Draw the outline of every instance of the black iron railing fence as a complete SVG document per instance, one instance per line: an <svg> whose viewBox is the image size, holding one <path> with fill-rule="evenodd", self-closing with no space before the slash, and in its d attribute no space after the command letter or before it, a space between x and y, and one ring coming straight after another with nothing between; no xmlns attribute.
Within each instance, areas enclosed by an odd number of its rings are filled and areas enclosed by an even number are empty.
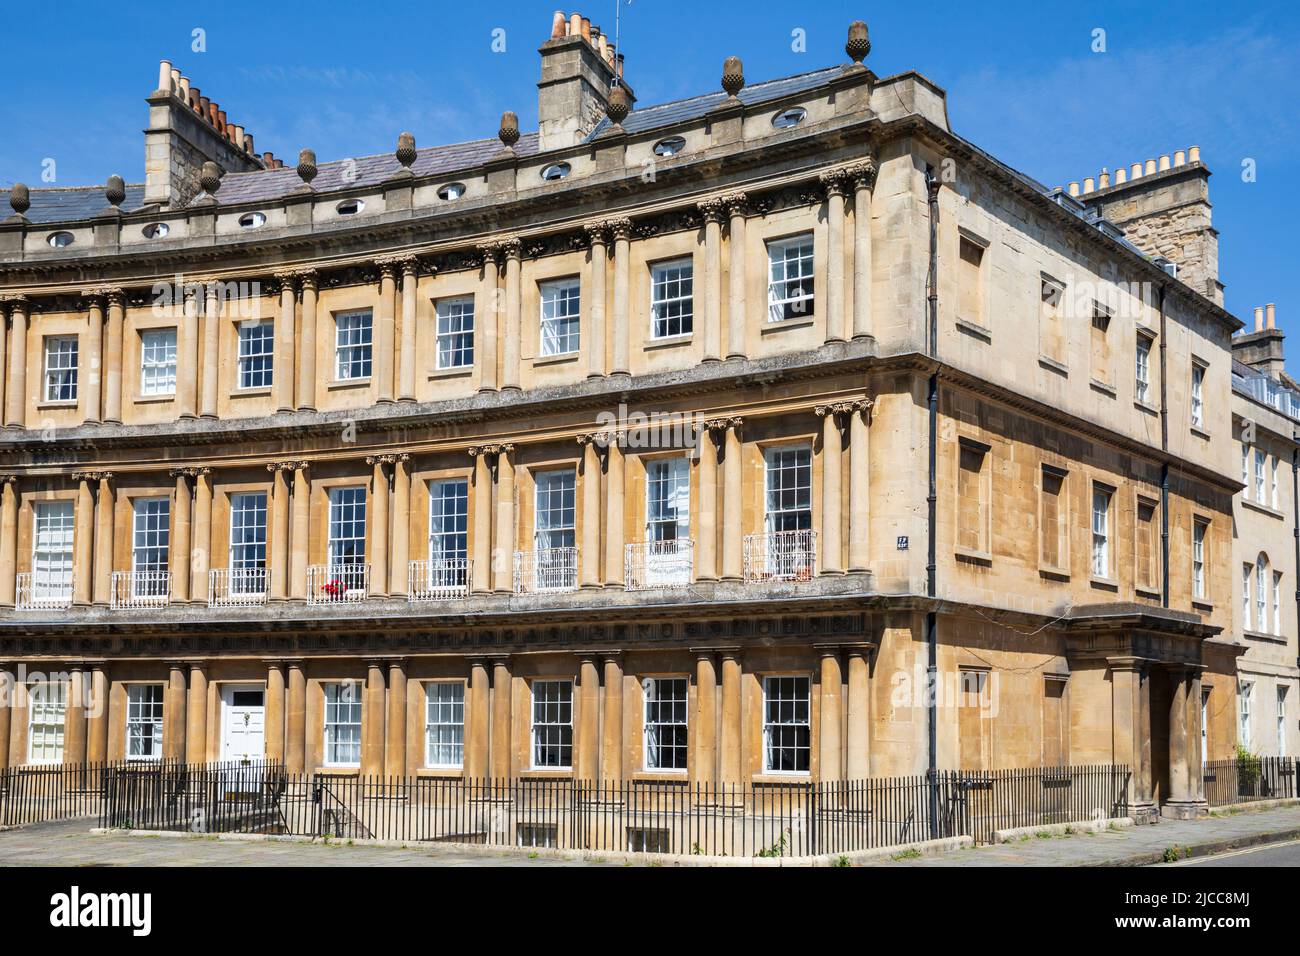
<svg viewBox="0 0 1300 956"><path fill-rule="evenodd" d="M801 856L848 853L935 838L969 835L987 843L995 830L1124 816L1128 768L1109 765L977 772L943 771L933 775L822 783L806 781L706 785L659 781L586 781L569 778L467 779L456 777L397 777L288 773L276 762L218 764L120 763L90 766L19 767L0 772L0 821L19 824L91 815L103 827L218 833L272 833L341 839L371 839L731 856Z"/></svg>
<svg viewBox="0 0 1300 956"><path fill-rule="evenodd" d="M1289 757L1251 757L1205 762L1203 769L1205 799L1211 807L1270 799L1293 798L1297 796L1297 759Z"/></svg>

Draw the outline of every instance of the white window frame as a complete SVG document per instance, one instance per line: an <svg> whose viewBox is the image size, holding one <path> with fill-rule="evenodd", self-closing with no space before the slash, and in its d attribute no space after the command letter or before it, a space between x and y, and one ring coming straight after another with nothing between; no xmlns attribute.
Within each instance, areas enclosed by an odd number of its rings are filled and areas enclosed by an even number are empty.
<svg viewBox="0 0 1300 956"><path fill-rule="evenodd" d="M1193 517L1192 553L1192 572L1193 598L1204 600L1206 596L1205 561L1205 548L1206 538L1208 534L1209 522L1203 519Z"/></svg>
<svg viewBox="0 0 1300 956"><path fill-rule="evenodd" d="M1202 363L1193 359L1191 371L1190 400L1191 427L1204 429L1204 378L1207 367Z"/></svg>
<svg viewBox="0 0 1300 956"><path fill-rule="evenodd" d="M1114 490L1095 483L1092 487L1091 518L1091 570L1094 577L1108 579L1112 578L1111 513L1114 500Z"/></svg>
<svg viewBox="0 0 1300 956"><path fill-rule="evenodd" d="M329 568L364 565L366 561L367 515L367 488L363 485L346 485L330 488L328 493L327 558Z"/></svg>
<svg viewBox="0 0 1300 956"><path fill-rule="evenodd" d="M1138 402L1144 404L1149 404L1150 378L1150 354L1153 341L1150 336L1139 332L1136 337L1135 352L1135 395Z"/></svg>
<svg viewBox="0 0 1300 956"><path fill-rule="evenodd" d="M650 296L651 340L669 339L693 335L693 258L688 258L653 263L651 267Z"/></svg>
<svg viewBox="0 0 1300 956"><path fill-rule="evenodd" d="M770 447L764 451L764 511L765 531L770 534L786 531L811 529L813 521L813 458L811 446L803 445ZM795 505L789 508L782 502L783 492L794 493ZM793 473L793 484L787 484L786 477ZM808 480L802 481L805 473ZM802 504L806 496L807 505Z"/></svg>
<svg viewBox="0 0 1300 956"><path fill-rule="evenodd" d="M1272 575L1271 589L1272 617L1272 633L1276 636L1281 636L1281 588L1282 572L1274 571Z"/></svg>
<svg viewBox="0 0 1300 956"><path fill-rule="evenodd" d="M359 767L363 736L363 685L359 680L325 682L322 686L323 704L323 744L322 757L325 767ZM347 731L347 737L340 736L340 731ZM351 738L355 727L355 739ZM350 758L355 750L355 759ZM340 759L340 754L344 754L344 759Z"/></svg>
<svg viewBox="0 0 1300 956"><path fill-rule="evenodd" d="M250 590L252 584L259 579L258 575L240 574L236 572L259 571L266 572L267 566L267 527L269 496L264 492L238 492L230 495L230 528L228 550L229 592L242 594L263 593L257 590ZM259 577L265 588L265 572ZM243 520L245 516L252 519L248 524ZM256 519L260 516L260 524Z"/></svg>
<svg viewBox="0 0 1300 956"><path fill-rule="evenodd" d="M373 368L373 347L374 337L373 314L370 309L337 313L335 317L335 381L340 382L363 382L371 379Z"/></svg>
<svg viewBox="0 0 1300 956"><path fill-rule="evenodd" d="M474 297L468 296L437 300L435 308L436 316L435 368L439 370L470 368L474 365L474 346L475 320Z"/></svg>
<svg viewBox="0 0 1300 956"><path fill-rule="evenodd" d="M30 683L26 688L28 709L28 763L44 765L63 763L65 751L65 729L69 686L67 682L55 680Z"/></svg>
<svg viewBox="0 0 1300 956"><path fill-rule="evenodd" d="M125 726L125 756L128 761L155 762L162 760L163 723L164 719L164 689L161 683L132 683L127 685L127 710ZM133 752L137 744L142 752Z"/></svg>
<svg viewBox="0 0 1300 956"><path fill-rule="evenodd" d="M237 379L236 386L238 390L272 388L274 380L275 348L274 323L268 319L241 323L237 329Z"/></svg>
<svg viewBox="0 0 1300 956"><path fill-rule="evenodd" d="M1255 597L1256 627L1259 633L1268 633L1268 597L1267 592L1268 580L1268 561L1265 555L1261 553L1257 558L1255 568Z"/></svg>
<svg viewBox="0 0 1300 956"><path fill-rule="evenodd" d="M764 773L805 776L811 773L811 677L806 674L776 674L763 677L762 720ZM783 755L788 752L793 759L793 767L781 766L785 761Z"/></svg>
<svg viewBox="0 0 1300 956"><path fill-rule="evenodd" d="M689 740L689 678L678 676L647 677L643 682L644 713L643 728L643 764L645 770L655 772L685 772L688 768Z"/></svg>
<svg viewBox="0 0 1300 956"><path fill-rule="evenodd" d="M1242 604L1243 630L1248 631L1252 630L1252 579L1254 571L1253 563L1242 563Z"/></svg>
<svg viewBox="0 0 1300 956"><path fill-rule="evenodd" d="M425 734L425 767L439 769L461 769L464 763L465 703L465 685L463 681L430 681L426 683Z"/></svg>
<svg viewBox="0 0 1300 956"><path fill-rule="evenodd" d="M1254 475L1255 497L1256 502L1262 505L1266 504L1265 490L1266 454L1263 449L1256 448L1254 452Z"/></svg>
<svg viewBox="0 0 1300 956"><path fill-rule="evenodd" d="M573 681L569 679L537 679L530 683L530 764L532 769L549 770L573 770ZM544 748L556 750L557 762L538 759ZM569 759L566 763L563 759L566 751Z"/></svg>
<svg viewBox="0 0 1300 956"><path fill-rule="evenodd" d="M132 537L131 570L137 574L133 579L132 597L158 597L157 589L162 587L160 578L149 577L150 573L165 573L169 571L170 540L170 499L166 497L143 497L132 499Z"/></svg>
<svg viewBox="0 0 1300 956"><path fill-rule="evenodd" d="M74 567L76 524L74 501L47 501L33 503L32 568L32 596L35 601L63 599L70 592Z"/></svg>
<svg viewBox="0 0 1300 956"><path fill-rule="evenodd" d="M1251 713L1253 692L1255 684L1254 680L1239 680L1238 686L1239 720L1238 734L1240 745L1249 751L1252 743Z"/></svg>
<svg viewBox="0 0 1300 956"><path fill-rule="evenodd" d="M157 396L174 395L176 391L177 365L177 331L175 327L143 330L140 335L141 360L140 379L140 395L145 396Z"/></svg>
<svg viewBox="0 0 1300 956"><path fill-rule="evenodd" d="M1279 683L1275 688L1276 698L1276 716L1277 756L1282 757L1286 756L1286 726L1287 722L1286 713L1286 704L1288 693L1288 686Z"/></svg>
<svg viewBox="0 0 1300 956"><path fill-rule="evenodd" d="M812 318L815 306L815 241L812 231L767 242L768 272L768 323Z"/></svg>
<svg viewBox="0 0 1300 956"><path fill-rule="evenodd" d="M1275 454L1271 459L1271 507L1275 510L1279 510L1280 506L1279 501L1279 483L1278 479L1279 465L1279 459Z"/></svg>
<svg viewBox="0 0 1300 956"><path fill-rule="evenodd" d="M78 380L79 346L79 337L75 335L51 335L44 339L44 401L50 403L69 403L77 401L79 392Z"/></svg>
<svg viewBox="0 0 1300 956"><path fill-rule="evenodd" d="M467 559L468 519L468 478L451 478L429 481L430 511L428 558L431 562L461 560ZM449 502L452 509L446 508Z"/></svg>
<svg viewBox="0 0 1300 956"><path fill-rule="evenodd" d="M569 277L539 283L539 353L542 358L576 354L581 348L581 285L579 277Z"/></svg>

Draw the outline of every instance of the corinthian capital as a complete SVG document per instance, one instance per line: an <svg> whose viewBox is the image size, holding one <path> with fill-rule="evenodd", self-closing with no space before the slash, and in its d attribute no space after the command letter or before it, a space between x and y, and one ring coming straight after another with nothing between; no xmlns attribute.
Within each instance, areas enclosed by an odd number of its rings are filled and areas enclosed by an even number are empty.
<svg viewBox="0 0 1300 956"><path fill-rule="evenodd" d="M876 181L877 173L877 164L873 156L867 156L861 160L844 168L844 172L850 179L855 189L858 188L873 189Z"/></svg>
<svg viewBox="0 0 1300 956"><path fill-rule="evenodd" d="M614 240L626 240L630 238L633 228L633 224L631 219L624 217L618 217L606 221L606 225Z"/></svg>
<svg viewBox="0 0 1300 956"><path fill-rule="evenodd" d="M716 196L700 200L696 205L700 213L704 217L705 221L719 223L723 220L727 207L722 197Z"/></svg>

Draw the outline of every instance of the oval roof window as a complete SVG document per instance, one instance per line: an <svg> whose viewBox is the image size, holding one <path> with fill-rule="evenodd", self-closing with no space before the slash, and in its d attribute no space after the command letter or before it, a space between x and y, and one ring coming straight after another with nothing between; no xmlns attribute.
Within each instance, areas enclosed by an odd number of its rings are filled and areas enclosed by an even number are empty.
<svg viewBox="0 0 1300 956"><path fill-rule="evenodd" d="M772 125L777 128L789 128L798 125L806 116L806 110L801 107L796 107L779 112L772 118Z"/></svg>
<svg viewBox="0 0 1300 956"><path fill-rule="evenodd" d="M680 152L685 146L685 139L680 136L672 136L661 140L654 145L653 151L656 155L663 156L673 156Z"/></svg>
<svg viewBox="0 0 1300 956"><path fill-rule="evenodd" d="M466 188L464 184L459 182L449 183L438 189L437 194L440 199L449 201L459 199L464 195Z"/></svg>
<svg viewBox="0 0 1300 956"><path fill-rule="evenodd" d="M358 214L364 209L365 205L364 200L358 199L351 199L340 202L336 207L336 211L339 216L349 216Z"/></svg>
<svg viewBox="0 0 1300 956"><path fill-rule="evenodd" d="M543 179L549 181L556 181L564 178L570 173L571 169L570 164L565 162L551 164L543 168L540 174Z"/></svg>
<svg viewBox="0 0 1300 956"><path fill-rule="evenodd" d="M164 237L168 235L170 231L169 224L162 222L157 222L146 225L142 230L144 237L148 239L155 239Z"/></svg>
<svg viewBox="0 0 1300 956"><path fill-rule="evenodd" d="M47 240L50 246L56 248L61 248L69 246L76 240L71 232L64 231L60 231L50 234Z"/></svg>
<svg viewBox="0 0 1300 956"><path fill-rule="evenodd" d="M239 217L238 224L241 228L250 229L258 228L264 224L266 220L265 214L260 212L251 212Z"/></svg>

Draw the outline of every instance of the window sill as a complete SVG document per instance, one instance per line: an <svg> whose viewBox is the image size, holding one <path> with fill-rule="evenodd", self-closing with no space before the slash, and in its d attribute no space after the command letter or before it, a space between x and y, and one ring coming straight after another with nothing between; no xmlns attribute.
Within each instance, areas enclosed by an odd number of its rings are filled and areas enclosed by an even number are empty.
<svg viewBox="0 0 1300 956"><path fill-rule="evenodd" d="M967 333L980 339L991 344L992 336L992 330L984 325L970 320L958 318L955 323L957 330Z"/></svg>
<svg viewBox="0 0 1300 956"><path fill-rule="evenodd" d="M1193 598L1191 603L1193 608L1208 613L1212 613L1214 609L1214 605L1208 600Z"/></svg>
<svg viewBox="0 0 1300 956"><path fill-rule="evenodd" d="M136 395L132 401L136 404L155 404L172 402L176 400L175 392L163 394L153 395Z"/></svg>
<svg viewBox="0 0 1300 956"><path fill-rule="evenodd" d="M693 340L693 334L683 334L685 335L669 336L658 338L650 338L646 343L644 347L646 351L660 350L686 346L690 345Z"/></svg>
<svg viewBox="0 0 1300 956"><path fill-rule="evenodd" d="M440 380L461 378L465 378L471 376L474 369L474 365L467 365L441 369L435 369L430 371L426 377L430 380Z"/></svg>
<svg viewBox="0 0 1300 956"><path fill-rule="evenodd" d="M1162 596L1160 591L1155 588L1150 588L1139 586L1135 586L1135 594L1139 597L1154 600L1160 600Z"/></svg>
<svg viewBox="0 0 1300 956"><path fill-rule="evenodd" d="M1094 575L1090 579L1090 586L1097 589L1113 592L1118 592L1119 588L1118 581L1110 578L1099 577Z"/></svg>
<svg viewBox="0 0 1300 956"><path fill-rule="evenodd" d="M1117 398L1117 391L1115 387L1097 379L1090 379L1089 385L1091 389L1107 396L1113 399Z"/></svg>
<svg viewBox="0 0 1300 956"><path fill-rule="evenodd" d="M1140 411L1152 416L1159 416L1159 410L1154 406L1139 400L1134 400L1134 407Z"/></svg>
<svg viewBox="0 0 1300 956"><path fill-rule="evenodd" d="M579 359L581 353L578 350L569 352L546 356L539 356L533 360L533 367L557 365L575 362Z"/></svg>
<svg viewBox="0 0 1300 956"><path fill-rule="evenodd" d="M1067 582L1071 579L1071 574L1067 569L1054 567L1040 564L1038 570L1040 577L1056 581Z"/></svg>
<svg viewBox="0 0 1300 956"><path fill-rule="evenodd" d="M1190 426L1190 431L1192 435L1207 441L1211 439L1210 433L1197 426Z"/></svg>
<svg viewBox="0 0 1300 956"><path fill-rule="evenodd" d="M972 550L958 547L954 549L954 555L957 561L981 565L987 567L992 565L992 557L991 553L986 551Z"/></svg>
<svg viewBox="0 0 1300 956"><path fill-rule="evenodd" d="M372 381L370 377L342 380L336 380L327 384L326 387L328 391L355 389L368 388Z"/></svg>
<svg viewBox="0 0 1300 956"><path fill-rule="evenodd" d="M790 319L783 319L776 322L768 321L761 330L762 335L773 334L791 330L811 327L816 323L813 316Z"/></svg>
<svg viewBox="0 0 1300 956"><path fill-rule="evenodd" d="M536 769L531 769L521 770L519 773L519 779L571 779L574 775L572 768L540 768Z"/></svg>
<svg viewBox="0 0 1300 956"><path fill-rule="evenodd" d="M235 389L230 394L230 398L238 398L268 396L272 394L272 385L252 388L242 389Z"/></svg>
<svg viewBox="0 0 1300 956"><path fill-rule="evenodd" d="M1282 644L1284 645L1288 643L1287 638L1282 635L1277 635L1269 633L1250 630L1243 630L1243 635L1246 639L1272 643Z"/></svg>
<svg viewBox="0 0 1300 956"><path fill-rule="evenodd" d="M688 780L688 772L684 770L642 770L633 772L632 779L639 782L654 782L687 784Z"/></svg>
<svg viewBox="0 0 1300 956"><path fill-rule="evenodd" d="M37 402L36 409L61 409L74 408L78 407L79 401L75 400L49 401Z"/></svg>
<svg viewBox="0 0 1300 956"><path fill-rule="evenodd" d="M1279 520L1285 520L1284 514L1268 505L1258 503L1255 501L1247 498L1243 492L1241 504L1245 507L1251 510Z"/></svg>
<svg viewBox="0 0 1300 956"><path fill-rule="evenodd" d="M751 784L785 784L810 779L811 771L792 771L788 772L770 771L752 774Z"/></svg>
<svg viewBox="0 0 1300 956"><path fill-rule="evenodd" d="M314 772L316 776L337 777L360 777L360 770L359 766L318 766Z"/></svg>
<svg viewBox="0 0 1300 956"><path fill-rule="evenodd" d="M460 779L464 777L464 768L445 768L424 767L415 769L415 776L422 778L445 779Z"/></svg>
<svg viewBox="0 0 1300 956"><path fill-rule="evenodd" d="M1043 368L1065 377L1069 377L1069 371L1068 366L1046 356L1040 356L1037 363Z"/></svg>

